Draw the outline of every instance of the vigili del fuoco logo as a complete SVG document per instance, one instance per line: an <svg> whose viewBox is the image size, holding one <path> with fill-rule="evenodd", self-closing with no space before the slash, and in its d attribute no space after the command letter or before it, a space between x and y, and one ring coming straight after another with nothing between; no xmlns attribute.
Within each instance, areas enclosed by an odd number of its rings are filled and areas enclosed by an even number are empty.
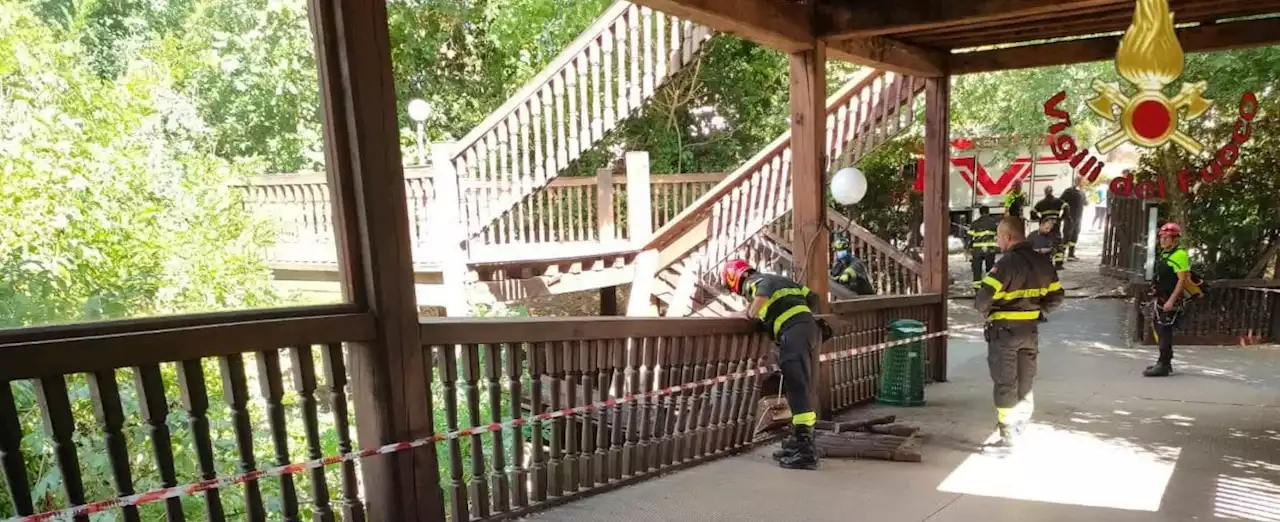
<svg viewBox="0 0 1280 522"><path fill-rule="evenodd" d="M1182 75L1186 58L1174 32L1173 17L1166 0L1137 0L1133 20L1119 43L1115 63L1117 72L1136 92L1128 94L1117 84L1094 79L1092 86L1095 95L1087 104L1095 114L1119 127L1095 144L1098 154L1105 154L1125 142L1147 149L1158 148L1171 142L1194 156L1202 154L1204 146L1180 129L1180 123L1200 118L1214 105L1214 101L1204 98L1207 82L1182 83L1177 95L1168 98L1164 90ZM1178 189L1186 193L1197 179L1207 183L1217 182L1239 157L1240 148L1251 136L1251 123L1259 110L1255 93L1245 92L1238 104L1238 118L1234 125L1231 139L1219 147L1211 160L1197 170L1182 168L1177 175ZM1066 91L1060 91L1044 103L1044 114L1056 120L1049 128L1051 150L1057 159L1067 161L1082 176L1094 182L1102 169L1103 161L1088 152L1088 147L1079 147L1074 137L1063 132L1072 125L1070 115L1057 107L1066 97ZM1163 180L1135 183L1129 175L1111 180L1111 194L1144 198L1163 198L1168 193Z"/></svg>

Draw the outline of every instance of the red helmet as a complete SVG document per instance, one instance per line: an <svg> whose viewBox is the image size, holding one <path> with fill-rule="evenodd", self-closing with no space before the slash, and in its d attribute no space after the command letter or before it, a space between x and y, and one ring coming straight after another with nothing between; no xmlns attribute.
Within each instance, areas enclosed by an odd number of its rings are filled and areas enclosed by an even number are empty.
<svg viewBox="0 0 1280 522"><path fill-rule="evenodd" d="M1182 234L1182 228L1176 223L1170 222L1163 225L1159 230L1158 236L1180 237Z"/></svg>
<svg viewBox="0 0 1280 522"><path fill-rule="evenodd" d="M731 292L740 293L741 285L744 278L752 269L748 262L743 259L733 259L726 262L722 271L722 278L724 283Z"/></svg>

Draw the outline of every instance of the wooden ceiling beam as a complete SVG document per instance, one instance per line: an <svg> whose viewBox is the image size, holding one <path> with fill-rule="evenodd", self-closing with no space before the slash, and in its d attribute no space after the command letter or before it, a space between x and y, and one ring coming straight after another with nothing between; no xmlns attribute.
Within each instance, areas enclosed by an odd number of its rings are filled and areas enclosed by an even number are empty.
<svg viewBox="0 0 1280 522"><path fill-rule="evenodd" d="M961 74L1073 64L1114 59L1120 36L1104 37L954 54L948 55L948 67L952 74ZM1205 25L1177 30L1177 36L1185 53L1220 51L1270 45L1280 43L1280 18L1267 19Z"/></svg>
<svg viewBox="0 0 1280 522"><path fill-rule="evenodd" d="M815 41L812 12L808 6L774 0L633 0L636 4L646 6L680 18L778 50L790 53L812 49Z"/></svg>
<svg viewBox="0 0 1280 522"><path fill-rule="evenodd" d="M1056 13L1063 13L1112 5L1132 4L1132 0L971 0L967 1L899 0L888 2L881 0L854 0L837 4L820 4L820 18L824 21L819 34L826 39L861 38L958 26L1002 20L1033 19Z"/></svg>
<svg viewBox="0 0 1280 522"><path fill-rule="evenodd" d="M831 58L903 74L921 77L938 77L946 75L947 54L939 50L912 45L886 37L870 37L870 38L827 41L827 54Z"/></svg>

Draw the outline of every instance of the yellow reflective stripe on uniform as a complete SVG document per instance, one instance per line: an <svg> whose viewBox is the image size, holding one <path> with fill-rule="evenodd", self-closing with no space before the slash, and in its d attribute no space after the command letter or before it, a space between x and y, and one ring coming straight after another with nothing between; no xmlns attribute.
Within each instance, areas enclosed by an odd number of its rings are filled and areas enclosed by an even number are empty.
<svg viewBox="0 0 1280 522"><path fill-rule="evenodd" d="M983 242L981 243L975 243L971 246L976 247L998 247L997 243L993 242Z"/></svg>
<svg viewBox="0 0 1280 522"><path fill-rule="evenodd" d="M1010 424L1010 418L1013 412L1013 408L996 408L997 414L998 423L1006 425Z"/></svg>
<svg viewBox="0 0 1280 522"><path fill-rule="evenodd" d="M792 296L806 298L810 292L806 285L799 288L787 288L776 290L765 302L758 311L757 316L763 322L768 316L768 312L771 305L780 298ZM806 305L795 305L781 313L774 321L772 328L775 338L780 332L781 326L785 324L787 320L801 313L807 312L811 313L811 309Z"/></svg>
<svg viewBox="0 0 1280 522"><path fill-rule="evenodd" d="M1040 311L1003 311L991 313L987 320L1038 320L1040 316Z"/></svg>
<svg viewBox="0 0 1280 522"><path fill-rule="evenodd" d="M811 314L811 309L806 305L796 305L780 314L773 324L773 332L776 337L780 332L781 327L785 324L787 320L801 313L810 312Z"/></svg>
<svg viewBox="0 0 1280 522"><path fill-rule="evenodd" d="M977 231L973 230L969 230L968 233L971 236L976 237L993 236L997 233L995 231L985 230L979 230Z"/></svg>
<svg viewBox="0 0 1280 522"><path fill-rule="evenodd" d="M980 281L984 284L993 288L998 295L1003 289L1003 284L998 280L990 276L986 276Z"/></svg>
<svg viewBox="0 0 1280 522"><path fill-rule="evenodd" d="M1054 291L1061 290L1061 286L1060 282L1054 282L1046 287L1019 290L1008 292L997 290L993 296L993 300L1012 300L1030 298L1043 297Z"/></svg>
<svg viewBox="0 0 1280 522"><path fill-rule="evenodd" d="M792 420L792 424L812 427L816 424L817 418L815 412L805 412L803 413L793 414Z"/></svg>

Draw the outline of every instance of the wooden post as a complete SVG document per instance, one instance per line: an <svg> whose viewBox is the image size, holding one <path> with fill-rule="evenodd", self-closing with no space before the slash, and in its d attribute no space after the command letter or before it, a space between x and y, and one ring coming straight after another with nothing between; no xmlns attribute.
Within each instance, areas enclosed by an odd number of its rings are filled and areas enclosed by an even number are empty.
<svg viewBox="0 0 1280 522"><path fill-rule="evenodd" d="M949 202L949 168L950 164L949 115L949 77L926 78L925 137L924 141L925 159L923 210L925 231L923 241L923 264L925 292L942 294L943 299L933 317L935 324L929 326L935 331L946 328L949 280L948 265L948 239L950 227ZM947 365L946 340L940 338L931 341L933 380L940 382L946 381Z"/></svg>
<svg viewBox="0 0 1280 522"><path fill-rule="evenodd" d="M356 406L357 433L360 446L365 448L432 435L431 363L420 342L414 290L408 214L400 150L386 10L383 2L313 0L310 9L320 81L327 169L332 194L344 296L375 319L377 341L349 344L351 384ZM428 444L416 449L367 460L361 465L369 519L427 522L445 520L434 444Z"/></svg>
<svg viewBox="0 0 1280 522"><path fill-rule="evenodd" d="M827 313L828 307L829 236L826 226L825 178L824 174L825 156L826 93L825 44L817 40L812 50L791 54L789 60L792 160L791 164L792 192L794 214L792 251L798 281L818 295L819 308L815 313ZM818 415L823 418L829 414L828 394L818 389L823 382L819 358L820 346L815 342L811 355L811 372L810 395Z"/></svg>
<svg viewBox="0 0 1280 522"><path fill-rule="evenodd" d="M444 292L446 296L446 315L450 317L467 317L471 312L467 301L466 283L467 269L466 232L461 213L461 198L457 174L452 159L457 142L434 143L431 148L433 175L434 208L427 208L431 221L428 233L436 238L439 251Z"/></svg>
<svg viewBox="0 0 1280 522"><path fill-rule="evenodd" d="M598 236L600 243L611 242L616 239L614 214L613 181L612 171L608 169L598 169L597 174L597 218Z"/></svg>
<svg viewBox="0 0 1280 522"><path fill-rule="evenodd" d="M653 233L649 159L648 153L644 151L633 151L625 153L625 159L627 183L627 199L628 233L630 241L634 244L642 245L648 242Z"/></svg>
<svg viewBox="0 0 1280 522"><path fill-rule="evenodd" d="M1280 343L1280 294L1272 293L1270 296L1271 303L1270 330L1269 338L1266 342L1273 343Z"/></svg>
<svg viewBox="0 0 1280 522"><path fill-rule="evenodd" d="M618 307L617 286L609 286L600 289L600 299L601 297L600 312L600 316L617 316L619 311Z"/></svg>

